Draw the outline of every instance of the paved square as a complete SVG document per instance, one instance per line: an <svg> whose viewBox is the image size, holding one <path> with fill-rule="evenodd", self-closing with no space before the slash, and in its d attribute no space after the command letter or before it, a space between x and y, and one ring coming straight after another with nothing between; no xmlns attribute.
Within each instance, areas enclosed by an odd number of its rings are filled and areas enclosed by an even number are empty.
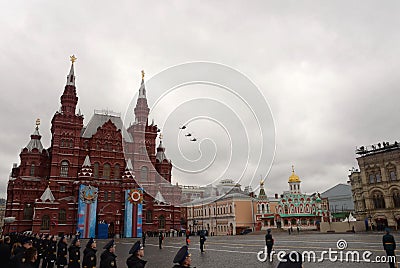
<svg viewBox="0 0 400 268"><path fill-rule="evenodd" d="M304 268L315 267L389 267L388 263L378 263L374 261L377 256L385 256L382 246L382 239L383 233L329 234L322 234L314 232L289 235L283 232L272 232L275 242L274 251L284 251L288 252L293 251L305 252L303 251L315 251L317 258L320 258L322 251L337 250L337 240L344 239L347 243L347 247L343 252L355 251L359 252L360 259L360 263L350 262L333 262L329 261L329 256L326 254L323 262L311 262L305 261ZM201 254L199 248L199 237L195 236L191 238L191 245L188 247L192 255L192 267L274 267L278 266L277 255L272 262L260 262L257 257L258 252L264 250L264 234L259 233L240 236L228 236L208 237L206 244L206 253ZM158 238L148 237L146 241L145 254L144 259L148 261L146 267L173 267L172 261L175 254L181 246L185 244L185 237L165 237L163 249L158 249ZM126 260L129 256L128 252L131 246L138 239L118 239L116 253L118 257L118 267L126 267ZM362 253L369 250L372 254L369 258L371 262L362 261ZM103 247L108 240L98 240L98 256L100 256ZM397 233L393 233L396 241L400 241L400 237ZM348 259L352 259L351 254ZM345 259L345 253L342 258Z"/></svg>

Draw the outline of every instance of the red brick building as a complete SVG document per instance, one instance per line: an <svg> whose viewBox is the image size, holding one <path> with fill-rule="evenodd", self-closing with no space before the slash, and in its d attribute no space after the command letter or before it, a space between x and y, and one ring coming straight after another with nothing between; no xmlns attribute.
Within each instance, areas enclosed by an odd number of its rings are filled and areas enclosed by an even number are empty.
<svg viewBox="0 0 400 268"><path fill-rule="evenodd" d="M84 116L76 111L78 100L75 84L74 65L75 58L71 57L72 64L64 90L61 96L61 108L54 115L51 122L51 146L47 149L42 146L38 122L27 146L23 148L20 154L20 164L13 167L7 190L6 217L15 217L15 222L5 225L5 233L31 231L35 233L49 233L54 234L76 232L78 217L78 202L82 197L78 187L83 184L97 188L96 223L107 223L109 235L124 233L125 191L144 188L144 194L141 198L143 207L142 214L143 231L180 229L182 220L179 205L181 191L179 187L171 185L171 161L167 158L161 141L156 149L156 140L159 130L156 124L148 124L149 111L143 73L136 106L134 110L135 122L131 123L129 128L125 128L119 114L96 111L86 126L83 124ZM132 222L137 223L136 217Z"/></svg>

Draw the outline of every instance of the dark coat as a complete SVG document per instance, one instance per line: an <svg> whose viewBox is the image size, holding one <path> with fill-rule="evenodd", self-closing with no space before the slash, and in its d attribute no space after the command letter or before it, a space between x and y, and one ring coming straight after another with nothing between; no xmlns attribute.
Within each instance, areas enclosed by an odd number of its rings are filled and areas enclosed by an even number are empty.
<svg viewBox="0 0 400 268"><path fill-rule="evenodd" d="M80 268L80 247L79 247L72 245L71 245L68 250L69 252L69 259L68 268Z"/></svg>
<svg viewBox="0 0 400 268"><path fill-rule="evenodd" d="M107 249L101 255L100 268L116 268L116 255L112 253Z"/></svg>
<svg viewBox="0 0 400 268"><path fill-rule="evenodd" d="M49 241L47 247L45 251L45 256L47 260L47 262L55 262L57 257L57 245L56 241Z"/></svg>
<svg viewBox="0 0 400 268"><path fill-rule="evenodd" d="M58 243L57 256L57 264L60 265L66 265L68 264L67 259L68 254L67 253L67 244L61 241L61 242Z"/></svg>
<svg viewBox="0 0 400 268"><path fill-rule="evenodd" d="M25 262L25 251L26 251L25 247L18 247L14 252L15 255L10 258L10 267L13 268L20 268L23 262Z"/></svg>
<svg viewBox="0 0 400 268"><path fill-rule="evenodd" d="M9 262L11 255L11 247L10 245L6 243L2 243L1 245L0 243L0 262L3 268L9 268Z"/></svg>
<svg viewBox="0 0 400 268"><path fill-rule="evenodd" d="M137 256L132 255L127 259L126 263L128 267L129 268L144 268L147 262L137 257Z"/></svg>
<svg viewBox="0 0 400 268"><path fill-rule="evenodd" d="M96 267L97 259L96 254L96 250L91 248L85 248L84 253L83 261L82 266L84 268L94 268Z"/></svg>
<svg viewBox="0 0 400 268"><path fill-rule="evenodd" d="M271 234L266 234L265 236L266 246L270 246L272 247L274 243L274 242L273 238Z"/></svg>
<svg viewBox="0 0 400 268"><path fill-rule="evenodd" d="M383 242L383 246L385 251L389 254L389 253L393 253L389 255L395 255L394 254L394 251L396 248L396 244L394 238L391 234L387 234L385 235L384 235L382 240Z"/></svg>

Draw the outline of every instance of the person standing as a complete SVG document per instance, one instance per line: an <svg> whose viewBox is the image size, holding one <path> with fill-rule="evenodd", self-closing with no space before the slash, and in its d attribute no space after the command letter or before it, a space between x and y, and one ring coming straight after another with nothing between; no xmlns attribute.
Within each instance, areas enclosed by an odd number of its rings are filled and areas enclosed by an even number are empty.
<svg viewBox="0 0 400 268"><path fill-rule="evenodd" d="M145 246L146 236L146 232L143 232L142 239L142 244L144 248Z"/></svg>
<svg viewBox="0 0 400 268"><path fill-rule="evenodd" d="M162 231L159 232L159 238L158 236L159 240L159 249L162 249L162 246L164 238Z"/></svg>
<svg viewBox="0 0 400 268"><path fill-rule="evenodd" d="M190 234L189 230L186 230L186 245L189 246L190 242Z"/></svg>
<svg viewBox="0 0 400 268"><path fill-rule="evenodd" d="M144 249L142 245L140 245L140 241L137 241L132 247L129 252L129 254L133 254L127 259L126 263L128 267L129 268L144 268L147 262L142 259L144 256Z"/></svg>
<svg viewBox="0 0 400 268"><path fill-rule="evenodd" d="M75 237L72 242L68 250L69 252L69 259L68 268L80 268L80 239L79 241L78 237Z"/></svg>
<svg viewBox="0 0 400 268"><path fill-rule="evenodd" d="M51 236L50 241L47 247L46 253L45 254L46 256L47 268L53 268L57 257L57 243L56 238L55 236Z"/></svg>
<svg viewBox="0 0 400 268"><path fill-rule="evenodd" d="M6 236L4 239L3 243L0 244L0 262L4 268L9 268L10 266L9 262L11 257L11 247L10 242L11 240L9 236Z"/></svg>
<svg viewBox="0 0 400 268"><path fill-rule="evenodd" d="M83 268L96 268L97 259L96 254L96 241L92 238L90 238L83 253L84 254L83 258L83 262L82 264Z"/></svg>
<svg viewBox="0 0 400 268"><path fill-rule="evenodd" d="M204 253L204 244L206 240L206 238L204 230L203 229L200 233L200 249L201 253Z"/></svg>
<svg viewBox="0 0 400 268"><path fill-rule="evenodd" d="M191 267L191 254L189 254L188 249L189 248L185 245L186 246L181 247L174 258L173 263L177 263L172 267L174 268Z"/></svg>
<svg viewBox="0 0 400 268"><path fill-rule="evenodd" d="M265 239L267 250L267 257L270 262L272 260L271 255L272 249L274 244L274 240L271 234L271 229L268 229L267 232L266 236L265 234Z"/></svg>
<svg viewBox="0 0 400 268"><path fill-rule="evenodd" d="M57 259L56 264L57 262L57 268L62 268L68 264L67 259L67 239L64 235L60 238L57 248L58 246L57 253Z"/></svg>
<svg viewBox="0 0 400 268"><path fill-rule="evenodd" d="M111 240L102 248L106 250L101 254L100 267L101 268L116 268L116 260L115 249L116 245L114 241L115 240Z"/></svg>
<svg viewBox="0 0 400 268"><path fill-rule="evenodd" d="M383 244L384 250L385 250L388 257L390 258L389 261L390 268L394 268L395 266L396 261L395 258L396 258L395 253L396 245L394 237L390 234L390 230L391 229L387 228L385 229L386 233L383 237L382 242L383 240Z"/></svg>
<svg viewBox="0 0 400 268"><path fill-rule="evenodd" d="M38 252L36 248L32 247L28 249L27 248L24 254L20 268L35 268L38 256Z"/></svg>
<svg viewBox="0 0 400 268"><path fill-rule="evenodd" d="M10 267L15 268L20 268L22 264L25 260L25 253L28 249L32 248L33 241L32 240L30 237L24 237L22 241L22 247L18 247L14 252L15 255L11 257L10 262Z"/></svg>

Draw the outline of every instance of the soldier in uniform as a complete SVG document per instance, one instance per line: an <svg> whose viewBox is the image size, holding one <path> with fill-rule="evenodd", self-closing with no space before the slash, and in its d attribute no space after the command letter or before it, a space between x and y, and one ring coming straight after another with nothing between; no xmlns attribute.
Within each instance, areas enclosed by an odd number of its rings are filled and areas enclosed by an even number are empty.
<svg viewBox="0 0 400 268"><path fill-rule="evenodd" d="M47 268L54 268L55 260L56 262L57 252L57 243L56 238L55 236L51 236L50 241L49 239L45 254L46 258L47 266Z"/></svg>
<svg viewBox="0 0 400 268"><path fill-rule="evenodd" d="M100 268L116 268L116 260L115 249L116 245L114 241L115 240L111 240L102 248L106 250L101 254Z"/></svg>
<svg viewBox="0 0 400 268"><path fill-rule="evenodd" d="M18 248L17 249L14 253L15 254L10 260L10 267L15 268L20 268L23 262L24 264L25 260L25 251L31 248L32 248L33 242L31 238L29 237L24 237L22 241L22 247Z"/></svg>
<svg viewBox="0 0 400 268"><path fill-rule="evenodd" d="M144 249L142 245L140 245L140 241L137 241L132 247L129 252L129 254L133 254L127 259L126 263L128 267L129 268L144 268L147 262L142 259L144 256Z"/></svg>
<svg viewBox="0 0 400 268"><path fill-rule="evenodd" d="M42 243L42 260L43 258L42 264L42 268L47 268L47 258L46 260L47 249L50 244L51 237L47 234L48 235L45 235L43 240ZM40 252L39 253L40 255Z"/></svg>
<svg viewBox="0 0 400 268"><path fill-rule="evenodd" d="M68 254L67 253L67 238L63 235L60 239L57 246L57 259L56 264L57 262L57 268L62 268L68 264L67 259Z"/></svg>
<svg viewBox="0 0 400 268"><path fill-rule="evenodd" d="M83 253L84 254L83 259L83 268L96 268L97 259L96 254L96 243L93 238L90 238Z"/></svg>
<svg viewBox="0 0 400 268"><path fill-rule="evenodd" d="M160 230L159 234L159 238L158 236L159 242L159 249L162 249L162 245L164 238L163 234Z"/></svg>
<svg viewBox="0 0 400 268"><path fill-rule="evenodd" d="M271 260L271 256L270 256L271 254L274 242L273 238L271 234L271 229L269 229L268 228L267 233L265 236L265 240L267 248L267 256L268 260Z"/></svg>
<svg viewBox="0 0 400 268"><path fill-rule="evenodd" d="M396 244L394 238L390 233L390 229L388 228L385 229L386 233L383 237L383 244L384 250L385 250L388 257L392 258L389 263L390 267L390 268L394 268L395 266L395 254Z"/></svg>
<svg viewBox="0 0 400 268"><path fill-rule="evenodd" d="M4 241L1 245L0 243L0 262L2 265L2 267L9 268L10 266L9 261L11 257L11 247L10 242L11 240L9 236L4 237Z"/></svg>
<svg viewBox="0 0 400 268"><path fill-rule="evenodd" d="M37 249L33 247L32 247L25 250L24 256L22 259L22 261L19 267L22 268L34 268L36 267L36 263L38 256Z"/></svg>
<svg viewBox="0 0 400 268"><path fill-rule="evenodd" d="M201 253L204 253L204 244L206 240L206 238L204 230L203 229L200 233L200 249Z"/></svg>
<svg viewBox="0 0 400 268"><path fill-rule="evenodd" d="M80 240L77 238L79 237L75 237L71 244L71 245L68 250L69 252L69 261L68 268L80 268Z"/></svg>
<svg viewBox="0 0 400 268"><path fill-rule="evenodd" d="M177 253L173 261L173 263L177 263L172 267L174 268L191 267L191 255L190 253L189 255L188 248L186 245L182 247L181 248Z"/></svg>

